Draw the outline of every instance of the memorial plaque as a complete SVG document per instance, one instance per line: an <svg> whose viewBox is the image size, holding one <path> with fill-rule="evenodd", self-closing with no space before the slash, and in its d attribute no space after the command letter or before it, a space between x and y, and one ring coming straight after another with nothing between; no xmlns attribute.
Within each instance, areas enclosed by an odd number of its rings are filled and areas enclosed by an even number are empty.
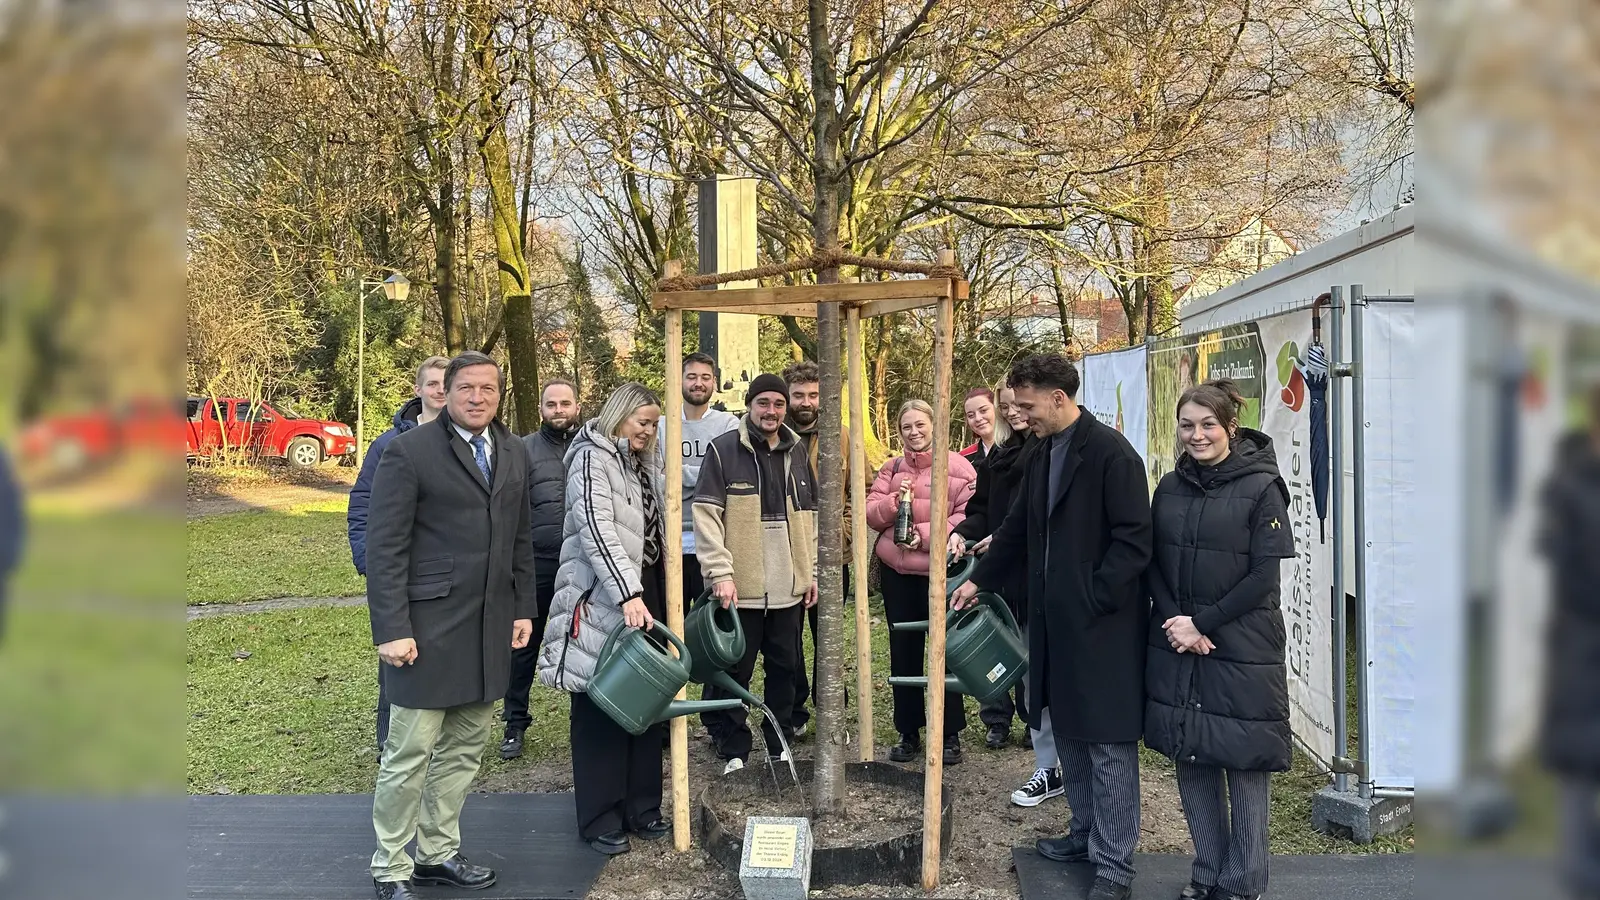
<svg viewBox="0 0 1600 900"><path fill-rule="evenodd" d="M750 900L806 900L809 890L812 843L808 819L797 817L751 817L747 819L739 875L745 896Z"/></svg>

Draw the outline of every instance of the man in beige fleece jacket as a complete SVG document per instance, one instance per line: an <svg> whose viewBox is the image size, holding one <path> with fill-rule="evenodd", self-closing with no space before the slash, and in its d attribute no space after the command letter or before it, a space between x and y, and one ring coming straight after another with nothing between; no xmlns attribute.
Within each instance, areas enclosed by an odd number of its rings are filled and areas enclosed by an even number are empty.
<svg viewBox="0 0 1600 900"><path fill-rule="evenodd" d="M787 733L791 719L805 610L816 602L816 487L812 468L796 433L784 424L787 405L787 384L775 375L762 374L752 382L745 399L749 411L736 429L714 438L706 453L692 507L697 554L704 578L723 607L736 609L746 637L746 654L732 674L740 685L749 687L758 652L764 660L765 702ZM753 738L745 711L709 713L702 717L728 773L743 767L751 751ZM762 728L769 755L778 756L782 745L771 722L763 719ZM717 692L708 687L704 696L710 698Z"/></svg>

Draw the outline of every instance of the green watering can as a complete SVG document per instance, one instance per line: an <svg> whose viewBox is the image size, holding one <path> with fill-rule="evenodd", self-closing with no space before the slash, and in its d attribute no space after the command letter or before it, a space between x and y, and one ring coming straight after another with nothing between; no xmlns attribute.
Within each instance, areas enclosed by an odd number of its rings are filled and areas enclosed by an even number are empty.
<svg viewBox="0 0 1600 900"><path fill-rule="evenodd" d="M999 595L989 592L981 592L976 596L977 604L951 613L946 625L946 689L976 697L981 705L993 702L1005 696L1027 671L1027 651L1021 632L1010 610ZM890 686L927 688L928 677L896 676L888 679ZM928 622L901 622L890 627L893 631L927 631Z"/></svg>
<svg viewBox="0 0 1600 900"><path fill-rule="evenodd" d="M690 679L700 684L714 686L754 706L763 706L761 700L748 690L738 685L729 671L738 665L746 650L746 641L736 609L724 609L707 588L693 603L684 623L684 641L690 652Z"/></svg>
<svg viewBox="0 0 1600 900"><path fill-rule="evenodd" d="M969 581L976 567L978 561L976 555L968 554L960 560L947 561L947 572L946 597L951 596L962 585ZM891 626L891 630L912 631L927 631L929 624L926 619L899 623Z"/></svg>
<svg viewBox="0 0 1600 900"><path fill-rule="evenodd" d="M690 701L673 699L689 682L693 660L686 645L658 620L648 633L621 623L610 633L601 651L587 690L589 698L623 728L633 735L641 735L654 724L672 718L710 711L741 708L743 702L738 699ZM668 651L668 644L677 648L679 657L674 658ZM653 639L655 634L665 641Z"/></svg>

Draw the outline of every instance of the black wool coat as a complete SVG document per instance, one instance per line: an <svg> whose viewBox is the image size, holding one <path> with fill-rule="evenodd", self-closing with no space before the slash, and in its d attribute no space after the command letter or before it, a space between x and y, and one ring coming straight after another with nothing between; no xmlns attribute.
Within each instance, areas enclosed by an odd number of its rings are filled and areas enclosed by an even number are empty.
<svg viewBox="0 0 1600 900"><path fill-rule="evenodd" d="M1029 665L1027 696L1040 699L1029 703L1029 725L1038 728L1038 710L1048 705L1056 734L1068 739L1097 743L1137 742L1143 733L1144 677L1148 609L1140 578L1150 558L1150 497L1142 461L1123 435L1081 409L1055 495L1049 495L1050 444L1042 442L1026 461L1013 503L972 577L982 589L1001 590L1016 569L1024 569L1027 577Z"/></svg>
<svg viewBox="0 0 1600 900"><path fill-rule="evenodd" d="M955 532L974 544L988 537L1000 527L1010 509L1022 480L1026 460L1040 442L1029 433L1013 434L1007 443L993 447L988 455L973 463L977 472L975 490L966 507L966 518L956 527ZM1026 567L1019 566L998 590L1022 625L1026 626L1028 585Z"/></svg>
<svg viewBox="0 0 1600 900"><path fill-rule="evenodd" d="M535 570L527 495L528 457L522 442L498 421L491 423L493 483L486 484L469 447L452 426L447 413L395 437L386 448L374 482L367 535L368 602L375 645L409 637L417 642L418 654L413 664L384 669L385 687L392 704L410 708L435 709L498 700L509 688L513 621L535 617Z"/></svg>
<svg viewBox="0 0 1600 900"><path fill-rule="evenodd" d="M1539 539L1543 555L1548 559L1554 589L1546 636L1546 671L1539 750L1544 763L1556 773L1583 778L1600 778L1600 453L1589 434L1569 435L1559 449L1556 466L1544 489Z"/></svg>
<svg viewBox="0 0 1600 900"><path fill-rule="evenodd" d="M553 583L562 548L567 474L565 458L577 429L561 432L543 424L537 431L522 438L528 452L529 467L527 493L531 516L531 532L535 558L542 580Z"/></svg>
<svg viewBox="0 0 1600 900"><path fill-rule="evenodd" d="M1271 438L1260 432L1242 427L1232 442L1230 455L1213 467L1203 467L1186 454L1159 483L1153 499L1154 559L1147 577L1152 601L1147 672L1146 745L1179 761L1243 771L1284 771L1290 767L1291 755L1285 626L1280 608L1279 560L1296 555L1287 507L1288 490L1279 472ZM1198 630L1217 646L1210 654L1179 653L1170 646L1162 626L1170 617L1191 616Z"/></svg>

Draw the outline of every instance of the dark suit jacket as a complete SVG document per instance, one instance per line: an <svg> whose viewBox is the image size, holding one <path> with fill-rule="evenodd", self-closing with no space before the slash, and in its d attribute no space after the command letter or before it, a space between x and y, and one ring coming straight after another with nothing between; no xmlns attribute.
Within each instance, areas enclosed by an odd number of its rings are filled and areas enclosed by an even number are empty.
<svg viewBox="0 0 1600 900"><path fill-rule="evenodd" d="M1071 440L1055 497L1049 496L1050 447L1042 444L1028 459L1011 507L971 579L985 589L1003 588L1015 568L1026 567L1029 603L1029 698L1030 725L1038 726L1038 710L1048 705L1056 733L1069 739L1099 743L1133 742L1142 738L1146 628L1150 611L1140 581L1151 556L1152 537L1149 493L1142 460L1120 433L1083 410Z"/></svg>
<svg viewBox="0 0 1600 900"><path fill-rule="evenodd" d="M434 421L396 436L385 450L374 482L367 531L368 600L375 645L407 637L416 639L419 654L412 665L385 669L385 686L391 702L402 707L434 709L497 700L505 694L510 680L512 626L515 619L533 619L536 613L535 574L527 495L528 457L522 442L497 420L491 424L493 485L486 485L469 447L443 413Z"/></svg>

